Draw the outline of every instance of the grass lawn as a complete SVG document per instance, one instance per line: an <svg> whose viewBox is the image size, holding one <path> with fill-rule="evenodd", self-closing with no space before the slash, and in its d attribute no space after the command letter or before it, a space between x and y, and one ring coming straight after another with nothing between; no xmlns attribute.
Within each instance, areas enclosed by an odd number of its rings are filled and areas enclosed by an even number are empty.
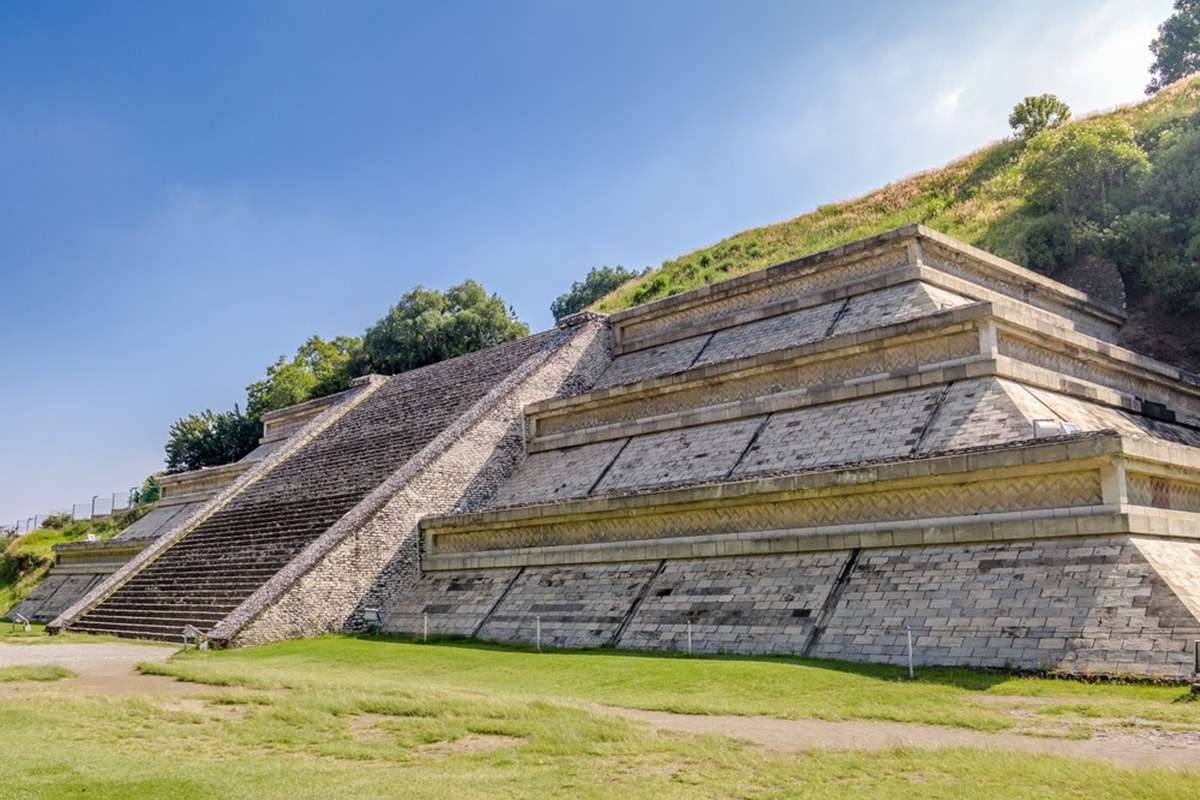
<svg viewBox="0 0 1200 800"><path fill-rule="evenodd" d="M35 681L46 682L75 676L72 671L57 666L0 666L0 683L24 681Z"/></svg>
<svg viewBox="0 0 1200 800"><path fill-rule="evenodd" d="M891 669L786 660L679 658L606 652L539 653L490 646L329 637L242 650L185 654L144 670L207 682L208 703L188 699L65 696L52 685L17 696L0 694L0 751L22 754L4 773L0 796L7 798L432 798L561 797L679 798L774 797L990 798L1049 797L1195 798L1200 795L1200 773L1122 770L1099 762L966 749L780 755L722 737L659 733L595 710L596 703L674 710L772 714L787 717L907 719L987 729L1010 727L1000 709L1008 700L1086 706L1106 715L1162 715L1174 725L1200 728L1200 704L1180 702L1186 691L1176 687L1091 685L959 671L925 671L921 680L909 684Z"/></svg>

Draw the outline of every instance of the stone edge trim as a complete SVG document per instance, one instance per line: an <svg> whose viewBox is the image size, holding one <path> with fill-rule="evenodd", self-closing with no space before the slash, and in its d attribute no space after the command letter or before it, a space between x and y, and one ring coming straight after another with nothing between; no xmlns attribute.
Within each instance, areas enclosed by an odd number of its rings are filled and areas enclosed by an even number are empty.
<svg viewBox="0 0 1200 800"><path fill-rule="evenodd" d="M523 362L511 373L463 413L416 454L401 466L250 596L211 629L208 638L218 644L232 640L284 595L293 584L312 569L339 544L368 521L406 484L415 478L451 445L488 414L508 394L532 375L565 345L585 331L604 326L604 320L588 319L582 323L563 328L538 351Z"/></svg>
<svg viewBox="0 0 1200 800"><path fill-rule="evenodd" d="M163 552L185 537L197 527L223 508L244 490L264 477L376 391L387 380L384 376L371 375L360 381L356 391L309 421L272 454L255 464L200 507L156 538L150 545L47 625L47 630L52 633L65 629L99 604L150 564Z"/></svg>
<svg viewBox="0 0 1200 800"><path fill-rule="evenodd" d="M1091 298L1085 293L979 249L920 224L910 224L862 239L674 296L610 314L611 323L619 327L665 315L721 297L737 295L763 285L786 280L805 270L813 271L830 261L865 254L871 251L911 240L919 244L921 240L926 240L970 258L992 275L1018 288L1032 288L1049 295L1061 304L1078 309L1109 324L1119 325L1127 318L1124 312Z"/></svg>

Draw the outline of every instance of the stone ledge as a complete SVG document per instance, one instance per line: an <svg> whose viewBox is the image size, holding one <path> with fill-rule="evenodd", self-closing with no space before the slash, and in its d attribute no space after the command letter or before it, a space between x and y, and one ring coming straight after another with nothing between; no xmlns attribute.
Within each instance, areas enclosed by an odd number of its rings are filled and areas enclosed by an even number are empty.
<svg viewBox="0 0 1200 800"><path fill-rule="evenodd" d="M835 266L839 263L914 245L913 261L919 261L921 242L927 242L968 259L975 268L1009 288L1018 299L1034 293L1052 303L1082 314L1115 329L1127 319L1124 312L1091 299L1082 292L921 225L909 225L781 264L610 315L614 327L620 329L775 283L780 283Z"/></svg>
<svg viewBox="0 0 1200 800"><path fill-rule="evenodd" d="M529 548L427 556L422 567L429 572L512 567L718 557L901 547L924 547L956 544L1136 534L1155 538L1200 540L1200 514L1149 509L1096 506L1054 510L850 525L838 525L770 531L760 531L647 540Z"/></svg>

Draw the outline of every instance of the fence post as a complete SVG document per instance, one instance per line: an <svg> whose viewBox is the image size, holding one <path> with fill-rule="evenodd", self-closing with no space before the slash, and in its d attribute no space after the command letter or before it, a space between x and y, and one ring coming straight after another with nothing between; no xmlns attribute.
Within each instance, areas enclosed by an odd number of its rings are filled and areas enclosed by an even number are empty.
<svg viewBox="0 0 1200 800"><path fill-rule="evenodd" d="M536 644L537 652L541 653L541 637L540 620L540 616L535 617L536 633Z"/></svg>
<svg viewBox="0 0 1200 800"><path fill-rule="evenodd" d="M910 679L915 679L915 676L913 660L913 642L911 628L906 624L905 628L906 630L907 644L908 666L909 675Z"/></svg>
<svg viewBox="0 0 1200 800"><path fill-rule="evenodd" d="M423 642L427 642L428 634L428 613L423 613Z"/></svg>
<svg viewBox="0 0 1200 800"><path fill-rule="evenodd" d="M692 624L690 619L687 624L687 652L689 656L692 655Z"/></svg>

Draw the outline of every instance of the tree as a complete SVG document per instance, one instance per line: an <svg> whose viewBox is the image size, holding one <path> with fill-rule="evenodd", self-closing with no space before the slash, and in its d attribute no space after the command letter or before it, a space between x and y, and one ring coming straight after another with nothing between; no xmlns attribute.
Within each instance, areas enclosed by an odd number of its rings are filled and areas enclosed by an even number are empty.
<svg viewBox="0 0 1200 800"><path fill-rule="evenodd" d="M258 420L248 418L235 406L232 411L217 413L209 410L182 418L172 424L165 448L167 473L174 473L230 463L238 460L255 448L261 435L261 425Z"/></svg>
<svg viewBox="0 0 1200 800"><path fill-rule="evenodd" d="M1150 49L1155 58L1150 70L1152 78L1146 89L1146 94L1152 94L1175 81L1200 70L1200 0L1175 0L1173 14L1159 26L1157 37L1150 43Z"/></svg>
<svg viewBox="0 0 1200 800"><path fill-rule="evenodd" d="M1020 166L1022 177L1028 189L1028 198L1035 208L1064 215L1067 219L1105 224L1116 216L1118 201L1132 190L1149 170L1149 159L1137 142L1132 128L1126 123L1113 120L1096 124L1076 124L1057 130L1046 131L1033 138L1025 149Z"/></svg>
<svg viewBox="0 0 1200 800"><path fill-rule="evenodd" d="M582 282L578 281L573 282L569 291L557 297L552 303L550 309L556 322L567 316L582 310L629 280L635 277L639 274L620 266L613 267L604 266L592 268Z"/></svg>
<svg viewBox="0 0 1200 800"><path fill-rule="evenodd" d="M1008 120L1010 126L1021 140L1026 140L1046 130L1059 126L1070 118L1070 108L1053 94L1043 94L1036 96L1028 96L1014 106Z"/></svg>
<svg viewBox="0 0 1200 800"><path fill-rule="evenodd" d="M468 280L444 292L418 287L409 292L379 320L367 330L363 340L363 351L370 370L382 374L393 374L478 350L528 335L530 330L496 294L489 295L479 283Z"/></svg>
<svg viewBox="0 0 1200 800"><path fill-rule="evenodd" d="M298 348L295 355L290 361L283 356L267 368L267 377L247 387L247 416L255 420L267 412L344 390L349 387L350 380L363 365L362 340L357 337L339 336L328 342L319 336L313 335Z"/></svg>

